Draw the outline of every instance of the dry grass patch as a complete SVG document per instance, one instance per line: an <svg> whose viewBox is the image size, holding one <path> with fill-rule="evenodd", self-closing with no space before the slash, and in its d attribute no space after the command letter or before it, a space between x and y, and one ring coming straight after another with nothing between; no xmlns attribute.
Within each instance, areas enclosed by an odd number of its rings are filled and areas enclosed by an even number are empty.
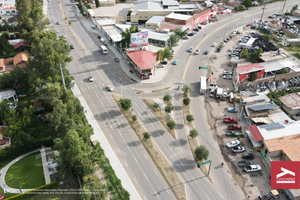
<svg viewBox="0 0 300 200"><path fill-rule="evenodd" d="M156 144L155 143L151 138L147 140L142 139L144 138L143 133L147 132L138 119L135 121L132 120L132 116L135 114L129 110L125 111L120 107L119 102L120 96L112 95L117 104L129 123L141 142L146 150L165 180L177 199L178 200L186 200L186 195L185 186L184 184L175 171L171 165L160 151Z"/></svg>
<svg viewBox="0 0 300 200"><path fill-rule="evenodd" d="M157 90L153 90L152 93L165 91L170 89L172 87L169 87L165 88Z"/></svg>
<svg viewBox="0 0 300 200"><path fill-rule="evenodd" d="M185 98L184 94L182 94L182 109L185 125L187 125L190 129L194 129L194 127L193 122L189 123L186 118L188 114L189 115L192 114L190 110L190 104L186 106L183 102L184 97ZM186 96L189 98L190 98L190 95Z"/></svg>
<svg viewBox="0 0 300 200"><path fill-rule="evenodd" d="M155 101L154 101L151 99L144 99L144 103L146 104L146 105L158 119L162 124L175 139L176 139L175 129L172 129L172 130L167 126L167 122L173 120L174 122L173 118L172 118L163 110L164 111L160 111L160 107L156 112L145 102L146 101L153 107L154 107ZM167 120L167 117L169 117L171 118Z"/></svg>

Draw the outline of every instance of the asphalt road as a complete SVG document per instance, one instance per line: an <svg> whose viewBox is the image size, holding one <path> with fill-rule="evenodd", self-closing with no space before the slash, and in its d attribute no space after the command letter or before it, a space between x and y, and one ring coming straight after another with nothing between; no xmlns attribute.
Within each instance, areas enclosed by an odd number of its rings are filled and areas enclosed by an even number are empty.
<svg viewBox="0 0 300 200"><path fill-rule="evenodd" d="M72 62L67 64L67 68L74 77L77 85L98 122L106 137L131 180L131 181L139 193L142 199L176 199L159 172L128 123L114 101L111 95L104 87L108 84L112 86L123 83L133 83L124 73L119 65L113 59L113 55L111 52L107 55L102 55L99 49L100 43L95 35L86 31L75 16L77 9L72 4L67 1L62 1L63 10L68 18L72 23L71 27L74 37L65 25L60 9L56 1L49 2L48 15L51 25L48 27L56 30L59 37L62 33L66 34L66 40L76 48L69 53L73 58ZM90 83L87 78L91 74L95 81ZM115 92L120 93L121 86L115 86ZM128 88L123 86L122 90L125 93ZM58 20L61 25L55 25Z"/></svg>
<svg viewBox="0 0 300 200"><path fill-rule="evenodd" d="M64 11L72 23L72 29L77 41L68 30L65 25L53 25L56 21L64 22L57 4L51 1L48 14L52 27L57 31L59 36L64 32L67 36L67 40L76 48L70 53L74 60L67 65L76 82L103 131L126 171L143 199L171 199L175 198L164 181L132 130L109 94L104 87L109 84L115 87L115 93L123 93L124 97L132 99L133 103L133 109L163 153L186 184L187 195L188 199L244 199L244 195L234 182L230 173L224 169L213 170L212 175L214 179L214 184L210 183L196 166L194 162L186 140L188 131L184 129L182 114L180 108L181 104L180 91L175 89L179 85L190 84L193 89L191 93L191 107L195 120L196 129L201 130L198 139L200 143L205 145L210 150L210 158L213 162L213 166L219 165L223 160L218 144L213 139L211 130L207 123L206 113L203 96L199 95L199 78L202 72L198 70L200 66L205 66L210 55L199 55L190 57L186 50L192 46L196 48L195 44L201 43L198 48L203 52L210 49L210 45L214 42L218 43L233 30L239 26L260 18L261 12L261 7L252 8L245 12L227 15L226 18L207 26L185 43L181 47L175 55L179 61L178 65L171 69L162 81L150 84L137 84L129 79L118 64L114 62L112 53L103 56L99 50L100 43L94 34L87 32L77 20L75 14L78 10L68 1L62 1ZM132 89L152 90L161 88L163 82L164 87L170 86L174 89L168 92L173 95L174 112L173 116L177 124L176 130L177 140L173 139L142 102L139 97L161 97L160 94L154 94L136 95ZM269 4L265 16L269 15L273 9L277 13L282 2L278 2L274 4ZM90 84L87 78L91 73L96 80ZM289 9L293 6L287 5L285 9ZM125 82L124 87L119 85ZM297 1L289 1L290 4ZM184 80L182 77L185 71ZM185 72L186 63L187 67Z"/></svg>

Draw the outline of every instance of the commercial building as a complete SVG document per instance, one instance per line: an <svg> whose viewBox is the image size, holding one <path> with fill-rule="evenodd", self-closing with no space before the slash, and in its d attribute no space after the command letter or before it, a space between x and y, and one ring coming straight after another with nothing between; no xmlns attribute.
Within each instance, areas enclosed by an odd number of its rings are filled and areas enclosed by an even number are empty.
<svg viewBox="0 0 300 200"><path fill-rule="evenodd" d="M280 97L279 99L282 103L282 107L288 114L293 115L300 114L300 93L293 93Z"/></svg>
<svg viewBox="0 0 300 200"><path fill-rule="evenodd" d="M250 78L251 73L257 73L257 75L258 79L263 78L264 72L265 72L265 68L260 64L259 63L255 63L253 64L241 66L238 66L235 74L236 78L236 82L239 83L246 81Z"/></svg>

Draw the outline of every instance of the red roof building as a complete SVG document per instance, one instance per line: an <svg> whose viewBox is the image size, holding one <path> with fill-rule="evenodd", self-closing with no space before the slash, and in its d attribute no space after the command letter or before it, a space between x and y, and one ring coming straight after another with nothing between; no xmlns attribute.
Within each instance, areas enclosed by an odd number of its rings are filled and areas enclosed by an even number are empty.
<svg viewBox="0 0 300 200"><path fill-rule="evenodd" d="M152 74L151 72L154 65L156 61L158 54L156 53L144 50L139 50L141 51L132 51L128 53L127 54L128 60L129 62L139 74L140 78L144 80L145 79L149 79Z"/></svg>
<svg viewBox="0 0 300 200"><path fill-rule="evenodd" d="M237 73L237 77L236 81L240 83L248 80L248 78L250 78L251 73L256 72L257 74L258 79L263 78L263 76L265 72L265 67L259 64L259 63L255 63L253 64L241 66L238 66L236 71Z"/></svg>
<svg viewBox="0 0 300 200"><path fill-rule="evenodd" d="M247 126L247 127L250 132L252 136L255 141L256 142L263 141L264 139L257 127L256 125L250 125L252 126Z"/></svg>

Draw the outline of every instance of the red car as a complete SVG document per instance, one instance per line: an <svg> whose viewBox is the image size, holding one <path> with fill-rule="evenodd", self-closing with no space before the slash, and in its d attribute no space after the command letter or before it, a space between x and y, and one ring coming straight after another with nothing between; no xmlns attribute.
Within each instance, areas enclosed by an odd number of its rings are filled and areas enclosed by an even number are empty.
<svg viewBox="0 0 300 200"><path fill-rule="evenodd" d="M230 117L228 118L224 118L223 121L225 123L237 123L237 119L235 118Z"/></svg>
<svg viewBox="0 0 300 200"><path fill-rule="evenodd" d="M241 129L241 125L237 125L236 124L228 126L228 129L231 130L240 130Z"/></svg>

